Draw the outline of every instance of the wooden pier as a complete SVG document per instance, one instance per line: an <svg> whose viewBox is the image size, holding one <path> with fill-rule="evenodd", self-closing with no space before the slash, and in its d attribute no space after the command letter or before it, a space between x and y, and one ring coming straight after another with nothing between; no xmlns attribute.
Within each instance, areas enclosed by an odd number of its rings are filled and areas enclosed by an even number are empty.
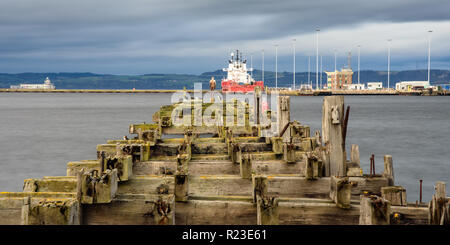
<svg viewBox="0 0 450 245"><path fill-rule="evenodd" d="M178 104L164 106L153 115L154 124L134 124L129 126L129 133L137 136L133 139L110 140L97 146L97 159L68 162L67 167L67 176L49 177L25 180L23 192L0 192L0 224L46 225L51 224L77 225L82 224L173 225L227 224L254 225L399 225L449 224L449 198L445 192L445 183L436 182L436 191L430 203L406 203L406 189L394 185L394 162L392 156L385 155L383 172L363 173L360 166L359 147L353 144L350 153L345 152L345 143L349 114L345 106L343 96L324 96L322 119L322 130L311 134L309 127L290 120L290 97L279 95L277 110L264 112L277 115L276 128L278 136L266 137L261 134L262 129L268 128L261 123L254 126L247 123L254 113L259 118L261 109L258 99L255 106L233 102L232 111L242 105L245 109L243 126L175 126L170 116ZM195 120L194 113L204 114L212 103L193 101L182 110L190 109L192 117L186 120ZM226 115L229 104L225 103L215 118ZM234 111L232 121L240 120Z"/></svg>

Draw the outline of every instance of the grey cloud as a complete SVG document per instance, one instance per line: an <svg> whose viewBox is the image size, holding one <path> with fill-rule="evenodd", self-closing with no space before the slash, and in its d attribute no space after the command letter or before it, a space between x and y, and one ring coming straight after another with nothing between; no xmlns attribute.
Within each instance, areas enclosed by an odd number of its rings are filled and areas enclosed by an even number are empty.
<svg viewBox="0 0 450 245"><path fill-rule="evenodd" d="M17 71L21 68L11 68L16 63L28 64L21 69L36 71L86 69L93 72L128 73L156 72L169 69L161 60L177 65L169 66L173 72L186 72L197 73L223 65L217 55L242 43L248 48L249 43L265 41L270 44L273 40L312 33L317 26L324 31L355 27L364 23L397 23L424 21L449 21L450 17L447 12L450 7L450 1L410 1L359 1L353 0L337 1L333 0L323 1L282 1L250 0L246 1L156 0L130 0L126 1L106 0L83 0L73 1L51 0L2 0L0 14L0 72ZM38 65L39 59L49 64L47 70L42 63ZM202 59L197 68L192 65L193 59L197 62ZM382 59L374 55L374 61ZM133 68L126 64L134 64ZM255 49L261 48L255 45Z"/></svg>

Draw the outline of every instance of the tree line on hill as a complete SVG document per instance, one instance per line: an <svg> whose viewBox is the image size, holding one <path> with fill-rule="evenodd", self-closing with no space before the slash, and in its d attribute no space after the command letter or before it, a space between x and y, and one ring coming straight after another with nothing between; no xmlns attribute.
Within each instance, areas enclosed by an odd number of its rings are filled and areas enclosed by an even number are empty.
<svg viewBox="0 0 450 245"><path fill-rule="evenodd" d="M117 75L86 73L24 73L14 74L0 73L0 88L8 88L12 85L17 85L23 83L42 83L48 76L55 85L57 89L130 89L134 88L139 89L181 89L185 87L192 90L195 82L201 82L204 89L209 88L209 81L213 75L217 83L217 88L220 88L220 80L226 77L226 73L221 70L217 70L212 72L206 72L199 75L185 74L155 74L133 75ZM427 81L427 70L410 70L408 71L392 71L390 77L390 86L394 87L396 82L403 81ZM366 70L360 72L360 79L361 83L374 82L383 82L384 86L387 86L387 71L376 71ZM431 84L450 84L450 70L431 70ZM278 87L291 87L293 83L293 76L292 72L279 72L277 76L278 78ZM275 72L269 71L264 71L264 77L265 85L271 87L275 86ZM296 72L296 85L304 84L308 83L308 72ZM262 70L256 70L252 73L255 80L262 80ZM315 86L316 80L316 73L312 71L309 75L309 79ZM321 78L324 85L327 79L326 74L322 73L322 77L319 76L319 82ZM353 75L353 83L357 83L357 71Z"/></svg>

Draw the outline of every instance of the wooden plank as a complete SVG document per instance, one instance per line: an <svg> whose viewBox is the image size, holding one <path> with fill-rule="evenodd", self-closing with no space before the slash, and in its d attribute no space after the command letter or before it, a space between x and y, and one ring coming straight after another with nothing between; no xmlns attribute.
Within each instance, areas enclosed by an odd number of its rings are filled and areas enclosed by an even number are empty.
<svg viewBox="0 0 450 245"><path fill-rule="evenodd" d="M381 189L382 197L390 202L392 206L406 206L407 204L406 193L406 189L400 186L389 186L387 187L382 187Z"/></svg>
<svg viewBox="0 0 450 245"><path fill-rule="evenodd" d="M134 176L129 180L124 182L120 182L117 192L119 194L154 194L158 193L158 188L162 185L166 185L169 190L169 193L172 194L174 193L174 176L165 176L147 175L142 176Z"/></svg>
<svg viewBox="0 0 450 245"><path fill-rule="evenodd" d="M24 197L0 197L0 225L21 225L21 218L23 201Z"/></svg>
<svg viewBox="0 0 450 245"><path fill-rule="evenodd" d="M161 224L169 225L175 223L175 211L176 209L173 195L162 195L163 200L170 206L170 211L166 217L158 216L155 212L155 206L159 198L159 195L121 195L116 198L109 204L101 204L83 205L83 224L86 225L163 225Z"/></svg>
<svg viewBox="0 0 450 245"><path fill-rule="evenodd" d="M176 224L179 225L256 225L257 218L256 207L251 201L242 201L224 200L218 201L196 200L190 200L185 203L176 203Z"/></svg>
<svg viewBox="0 0 450 245"><path fill-rule="evenodd" d="M359 205L352 205L350 209L344 209L338 208L335 204L330 201L326 203L322 202L284 202L280 200L279 205L279 224L282 225L357 225L359 221Z"/></svg>
<svg viewBox="0 0 450 245"><path fill-rule="evenodd" d="M428 223L428 208L422 207L413 207L395 206L391 206L391 225L427 225Z"/></svg>
<svg viewBox="0 0 450 245"><path fill-rule="evenodd" d="M189 161L189 175L236 175L240 174L240 168L238 164L234 164L229 160L202 161L198 160ZM252 169L255 174L290 174L294 173L303 175L303 171L305 163L304 160L289 164L282 160L275 160L257 161L252 158ZM155 161L137 162L133 164L133 173L137 175L163 175L165 171L167 175L174 175L176 168L176 160L171 161Z"/></svg>

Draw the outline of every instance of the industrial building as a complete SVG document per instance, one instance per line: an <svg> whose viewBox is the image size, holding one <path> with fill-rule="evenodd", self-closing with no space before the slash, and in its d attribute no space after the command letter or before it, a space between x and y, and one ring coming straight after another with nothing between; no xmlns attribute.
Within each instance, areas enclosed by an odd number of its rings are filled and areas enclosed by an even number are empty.
<svg viewBox="0 0 450 245"><path fill-rule="evenodd" d="M421 90L430 88L430 83L427 81L402 81L397 83L396 84L396 90L399 91L410 91Z"/></svg>
<svg viewBox="0 0 450 245"><path fill-rule="evenodd" d="M324 71L327 75L327 88L330 89L346 89L348 85L352 84L352 79L353 73L352 69L348 68L344 68L339 71L330 72Z"/></svg>
<svg viewBox="0 0 450 245"><path fill-rule="evenodd" d="M367 85L367 89L370 90L380 90L384 87L383 86L382 82L368 82Z"/></svg>
<svg viewBox="0 0 450 245"><path fill-rule="evenodd" d="M348 58L348 65L346 68L342 68L341 71L335 70L334 72L330 72L324 71L327 75L327 88L330 89L348 89L348 86L352 84L352 80L353 72L351 68L351 54L349 51Z"/></svg>
<svg viewBox="0 0 450 245"><path fill-rule="evenodd" d="M347 84L347 89L352 90L363 90L365 89L365 85L363 84L349 84L348 86Z"/></svg>

